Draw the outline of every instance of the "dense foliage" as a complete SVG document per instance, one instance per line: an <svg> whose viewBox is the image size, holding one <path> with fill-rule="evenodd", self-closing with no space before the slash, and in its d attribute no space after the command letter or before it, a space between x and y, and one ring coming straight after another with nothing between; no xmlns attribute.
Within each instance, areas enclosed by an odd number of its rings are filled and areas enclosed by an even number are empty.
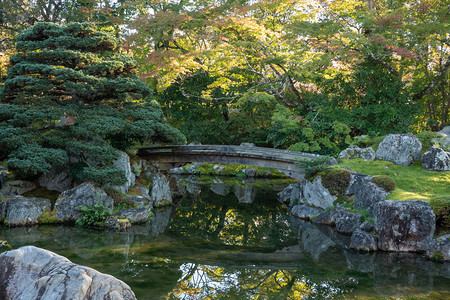
<svg viewBox="0 0 450 300"><path fill-rule="evenodd" d="M117 148L125 150L137 142L183 142L183 137L178 131L167 125L159 104L149 98L151 90L135 76L136 63L131 57L119 52L120 44L111 32L97 30L93 24L85 23L72 23L68 25L59 25L52 23L39 23L17 35L16 42L17 54L12 56L0 104L0 159L8 158L8 166L19 175L30 176L48 172L52 166L71 164L71 172L76 178L101 183L118 184L124 180L124 176L120 170L112 166L112 161L118 157Z"/></svg>
<svg viewBox="0 0 450 300"><path fill-rule="evenodd" d="M397 132L417 132L425 129L435 131L448 125L450 105L449 9L447 1L441 0L314 0L302 1L280 0L234 1L190 0L72 1L60 0L46 2L1 0L2 5L10 14L0 13L0 29L3 40L1 75L4 81L5 64L11 53L11 43L19 29L26 28L38 20L60 23L82 20L94 21L104 28L109 28L114 35L124 37L125 46L139 63L136 70L161 104L170 124L180 129L190 141L206 143L235 144L245 141L263 145L327 154L334 154L352 142L351 138L361 134L374 136ZM81 94L90 94L83 86L75 85Z"/></svg>

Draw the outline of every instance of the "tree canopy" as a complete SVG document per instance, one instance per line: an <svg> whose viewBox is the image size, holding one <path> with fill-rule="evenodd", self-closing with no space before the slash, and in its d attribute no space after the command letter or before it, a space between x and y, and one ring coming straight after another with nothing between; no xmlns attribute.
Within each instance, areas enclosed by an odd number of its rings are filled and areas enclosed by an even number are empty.
<svg viewBox="0 0 450 300"><path fill-rule="evenodd" d="M119 156L115 148L126 150L138 142L169 142L174 143L185 142L181 133L167 124L159 104L149 98L151 90L135 76L136 62L129 56L120 52L120 43L111 32L98 30L92 23L71 23L66 26L43 22L25 30L16 37L16 49L18 53L10 58L10 65L0 104L0 146L2 159L8 157L8 166L18 174L28 176L48 172L51 167L71 164L72 174L79 179L90 180L100 183L120 183L124 179L122 172L112 166L112 161Z"/></svg>

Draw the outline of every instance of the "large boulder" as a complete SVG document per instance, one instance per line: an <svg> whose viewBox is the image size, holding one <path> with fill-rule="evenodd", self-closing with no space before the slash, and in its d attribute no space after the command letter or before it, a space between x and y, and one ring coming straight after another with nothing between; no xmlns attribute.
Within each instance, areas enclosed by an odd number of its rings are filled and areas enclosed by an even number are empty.
<svg viewBox="0 0 450 300"><path fill-rule="evenodd" d="M6 183L1 191L1 194L6 195L21 195L36 188L35 184L29 181L21 180L13 180L15 181L10 181L6 182Z"/></svg>
<svg viewBox="0 0 450 300"><path fill-rule="evenodd" d="M450 126L445 126L443 129L437 132L439 134L442 136L443 135L449 136L450 138Z"/></svg>
<svg viewBox="0 0 450 300"><path fill-rule="evenodd" d="M377 240L374 236L367 232L358 229L353 232L353 233L351 237L350 245L350 249L352 249L364 251L373 251L377 250Z"/></svg>
<svg viewBox="0 0 450 300"><path fill-rule="evenodd" d="M351 174L349 186L347 188L345 192L346 195L355 195L355 199L353 207L357 209L368 209L371 213L372 216L374 213L375 206L378 202L386 200L389 193L377 186L375 183L371 182L372 177L363 174L355 173Z"/></svg>
<svg viewBox="0 0 450 300"><path fill-rule="evenodd" d="M295 183L290 185L285 189L278 194L278 199L282 202L290 201L290 206L293 206L295 204L303 204L323 209L333 206L333 202L338 198L330 194L330 193L322 184L322 180L320 176L317 176L311 183L308 179L303 179Z"/></svg>
<svg viewBox="0 0 450 300"><path fill-rule="evenodd" d="M450 171L450 153L445 151L442 149L435 146L432 146L429 150L424 153L421 158L422 167L427 170L432 171Z"/></svg>
<svg viewBox="0 0 450 300"><path fill-rule="evenodd" d="M50 299L54 300L65 299L113 299L117 300L122 299L130 300L136 298L130 287L123 282L110 275L103 274L91 268L74 264L66 258L49 251L32 246L26 246L15 250L5 252L0 255L0 299Z"/></svg>
<svg viewBox="0 0 450 300"><path fill-rule="evenodd" d="M398 165L407 166L413 162L420 159L421 151L422 147L421 143L418 138L411 134L388 134L384 140L380 143L376 152L376 158L382 160L390 161Z"/></svg>
<svg viewBox="0 0 450 300"><path fill-rule="evenodd" d="M51 190L61 192L65 191L71 188L74 180L70 175L68 169L53 167L46 173L41 176L38 181L40 186L44 187L48 190Z"/></svg>
<svg viewBox="0 0 450 300"><path fill-rule="evenodd" d="M61 194L58 198L55 205L55 217L62 221L76 221L81 215L80 210L77 208L80 206L91 207L96 204L100 204L104 206L108 210L112 211L114 200L107 195L102 189L94 187L91 183L84 183L76 187L66 191Z"/></svg>
<svg viewBox="0 0 450 300"><path fill-rule="evenodd" d="M376 155L374 150L370 147L366 148L361 148L357 146L353 146L343 150L338 156L338 158L343 159L350 159L361 158L365 161L372 161L374 160Z"/></svg>
<svg viewBox="0 0 450 300"><path fill-rule="evenodd" d="M6 200L1 201L0 210L0 216L5 218L5 222L7 225L14 226L32 225L38 223L38 217L42 215L45 211L51 209L51 203L48 199L40 198L27 198L19 196L13 196L11 197L6 197Z"/></svg>
<svg viewBox="0 0 450 300"><path fill-rule="evenodd" d="M426 252L427 256L433 259L439 260L450 261L450 234L445 235L432 240L430 243Z"/></svg>
<svg viewBox="0 0 450 300"><path fill-rule="evenodd" d="M131 187L135 185L135 175L132 171L130 164L130 158L127 153L118 150L119 156L117 159L113 161L114 166L115 166L120 169L124 172L126 178L126 182L123 184L119 186L115 186L113 187L123 193L126 193L129 189Z"/></svg>
<svg viewBox="0 0 450 300"><path fill-rule="evenodd" d="M422 252L427 250L428 246L432 239L435 229L436 218L431 208L427 202L415 200L413 201L395 201L389 200L377 204L376 209L376 226L379 232L378 248L385 251L405 251Z"/></svg>
<svg viewBox="0 0 450 300"><path fill-rule="evenodd" d="M152 199L152 201L156 207L160 207L170 205L172 204L172 196L169 184L167 179L165 175L158 173L159 174L155 174L152 178L151 201Z"/></svg>

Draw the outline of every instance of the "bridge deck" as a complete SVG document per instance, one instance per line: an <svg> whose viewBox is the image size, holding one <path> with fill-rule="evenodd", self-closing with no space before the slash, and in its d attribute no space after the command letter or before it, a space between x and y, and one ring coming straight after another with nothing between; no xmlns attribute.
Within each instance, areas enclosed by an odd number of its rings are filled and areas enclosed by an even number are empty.
<svg viewBox="0 0 450 300"><path fill-rule="evenodd" d="M170 146L148 147L139 148L137 152L137 156L149 160L159 162L161 168L172 168L186 163L195 162L227 163L234 164L244 164L263 167L268 167L278 169L287 172L304 173L304 170L295 164L300 160L309 160L319 158L324 156L314 154L268 148L251 146L217 145L184 145L180 146Z"/></svg>

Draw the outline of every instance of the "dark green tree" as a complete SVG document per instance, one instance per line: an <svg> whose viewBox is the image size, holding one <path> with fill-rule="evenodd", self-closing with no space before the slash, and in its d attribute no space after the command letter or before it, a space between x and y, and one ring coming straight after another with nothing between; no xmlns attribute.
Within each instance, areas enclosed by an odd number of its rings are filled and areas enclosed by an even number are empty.
<svg viewBox="0 0 450 300"><path fill-rule="evenodd" d="M66 25L59 25L52 23L39 23L17 35L16 44L17 54L11 57L8 73L0 100L0 160L8 158L8 166L19 175L25 177L47 172L52 166L63 165L74 162L71 166L73 174L80 179L104 183L117 184L124 180L123 174L111 164L118 154L115 148L125 150L137 143L167 142L174 143L184 142L184 138L179 131L166 124L166 120L158 103L148 98L151 93L150 89L135 76L136 62L126 54L120 53L120 44L112 32L98 31L94 25L89 23L73 23Z"/></svg>

